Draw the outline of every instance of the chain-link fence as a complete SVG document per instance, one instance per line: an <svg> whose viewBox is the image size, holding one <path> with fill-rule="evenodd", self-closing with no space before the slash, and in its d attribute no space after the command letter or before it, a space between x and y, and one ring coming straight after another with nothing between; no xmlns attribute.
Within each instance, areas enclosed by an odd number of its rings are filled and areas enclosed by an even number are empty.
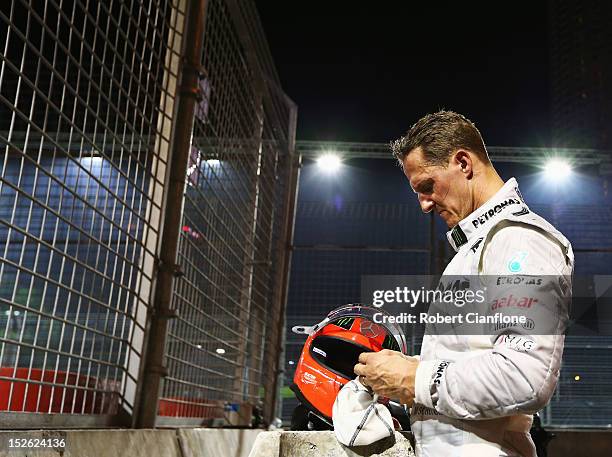
<svg viewBox="0 0 612 457"><path fill-rule="evenodd" d="M227 417L231 411L250 411L264 394L273 403L273 389L259 391L275 377L286 262L285 240L290 231L291 190L296 177L293 149L296 108L280 89L252 2L167 0L121 1L11 0L0 5L0 62L0 413L7 426L43 425L34 413L55 413L47 425L146 424L136 419L145 404L159 405L159 415L201 421ZM190 68L184 55L203 35L205 45L200 64ZM165 379L159 404L157 391L142 386L142 380ZM155 351L156 331L168 329L165 349ZM178 266L169 260L174 232ZM198 96L195 110L184 102ZM187 136L178 124L187 118ZM197 83L186 86L188 71ZM164 287L169 276L184 274ZM252 421L244 412L241 424Z"/></svg>
<svg viewBox="0 0 612 457"><path fill-rule="evenodd" d="M184 274L176 283L172 302L179 316L171 323L166 355L171 375L166 378L159 413L164 416L208 418L213 425L223 416L228 423L246 425L261 407L272 404L278 354L281 302L286 266L284 255L292 184L295 180L295 165L287 151L292 149L295 126L295 108L279 88L279 81L267 59L268 51L255 45L261 32L250 2L212 0L208 3L202 65L206 73L200 84L203 97L196 110L193 147L189 159L188 176L179 252L179 262Z"/></svg>

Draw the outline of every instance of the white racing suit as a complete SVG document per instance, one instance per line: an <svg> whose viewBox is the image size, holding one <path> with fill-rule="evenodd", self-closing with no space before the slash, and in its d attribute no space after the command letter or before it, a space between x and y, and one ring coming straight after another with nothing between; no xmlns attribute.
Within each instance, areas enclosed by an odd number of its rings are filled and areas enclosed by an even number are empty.
<svg viewBox="0 0 612 457"><path fill-rule="evenodd" d="M520 324L483 324L481 331L456 327L451 331L427 325L415 382L415 402L411 414L412 429L415 437L417 456L451 457L456 456L536 456L535 448L529 434L533 413L544 407L551 398L558 379L564 341L563 330L568 317L573 267L573 254L570 242L549 223L529 210L518 189L516 180L512 177L492 198L448 232L448 240L457 252L442 276L439 287L447 289L458 283L469 284L470 289L486 288L486 303L479 308L481 313L525 316ZM436 312L455 305L431 303L428 316Z"/></svg>

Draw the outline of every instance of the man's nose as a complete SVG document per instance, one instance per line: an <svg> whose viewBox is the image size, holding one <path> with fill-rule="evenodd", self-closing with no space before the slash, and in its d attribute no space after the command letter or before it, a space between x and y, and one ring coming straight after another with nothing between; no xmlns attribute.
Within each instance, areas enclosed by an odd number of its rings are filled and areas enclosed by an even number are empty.
<svg viewBox="0 0 612 457"><path fill-rule="evenodd" d="M419 201L421 208L424 213L428 213L432 211L434 207L434 202L426 195L419 193L418 196Z"/></svg>

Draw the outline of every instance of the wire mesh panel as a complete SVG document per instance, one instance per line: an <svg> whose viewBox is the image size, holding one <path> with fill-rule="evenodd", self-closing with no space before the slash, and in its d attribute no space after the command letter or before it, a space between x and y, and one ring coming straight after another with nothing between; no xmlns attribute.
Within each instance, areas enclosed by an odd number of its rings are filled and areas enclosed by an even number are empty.
<svg viewBox="0 0 612 457"><path fill-rule="evenodd" d="M266 373L278 358L278 351L274 349L274 331L281 311L279 294L282 289L282 264L284 231L287 221L287 199L291 169L295 119L295 107L280 89L252 2L210 0L207 5L202 65L205 74L200 83L201 100L195 114L191 155L188 169L178 259L183 275L176 281L173 305L179 315L170 325L166 353L167 372L159 408L160 424L187 423L191 417L195 423L250 425L253 410L274 381Z"/></svg>
<svg viewBox="0 0 612 457"><path fill-rule="evenodd" d="M4 1L0 7L0 34L3 38L0 60L0 412L66 413L110 418L122 409L132 413L154 268L168 149L168 125L175 89L176 49L180 49L183 15L171 1L42 1Z"/></svg>
<svg viewBox="0 0 612 457"><path fill-rule="evenodd" d="M612 387L609 381L612 371L609 361L609 352L612 348L612 336L573 336L566 336L563 360L563 364L557 389L550 403L545 409L542 414L543 423L547 426L560 427L608 428L612 426L612 404L610 400L612 393Z"/></svg>

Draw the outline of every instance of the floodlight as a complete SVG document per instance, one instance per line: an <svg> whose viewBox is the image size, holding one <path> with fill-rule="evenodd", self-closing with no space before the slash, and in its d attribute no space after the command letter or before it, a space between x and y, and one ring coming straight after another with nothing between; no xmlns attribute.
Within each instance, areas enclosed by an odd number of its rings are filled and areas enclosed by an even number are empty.
<svg viewBox="0 0 612 457"><path fill-rule="evenodd" d="M317 163L320 169L325 173L332 174L338 171L341 165L341 161L339 157L335 154L331 153L327 153L317 158Z"/></svg>
<svg viewBox="0 0 612 457"><path fill-rule="evenodd" d="M548 160L544 167L544 172L547 178L553 181L560 181L564 180L569 177L572 173L572 169L569 163L561 159L555 159L557 158Z"/></svg>
<svg viewBox="0 0 612 457"><path fill-rule="evenodd" d="M216 166L220 164L220 160L216 159L210 159L206 160L206 163L211 166Z"/></svg>
<svg viewBox="0 0 612 457"><path fill-rule="evenodd" d="M226 353L225 349L221 348L217 348L216 351L216 353L222 355Z"/></svg>

